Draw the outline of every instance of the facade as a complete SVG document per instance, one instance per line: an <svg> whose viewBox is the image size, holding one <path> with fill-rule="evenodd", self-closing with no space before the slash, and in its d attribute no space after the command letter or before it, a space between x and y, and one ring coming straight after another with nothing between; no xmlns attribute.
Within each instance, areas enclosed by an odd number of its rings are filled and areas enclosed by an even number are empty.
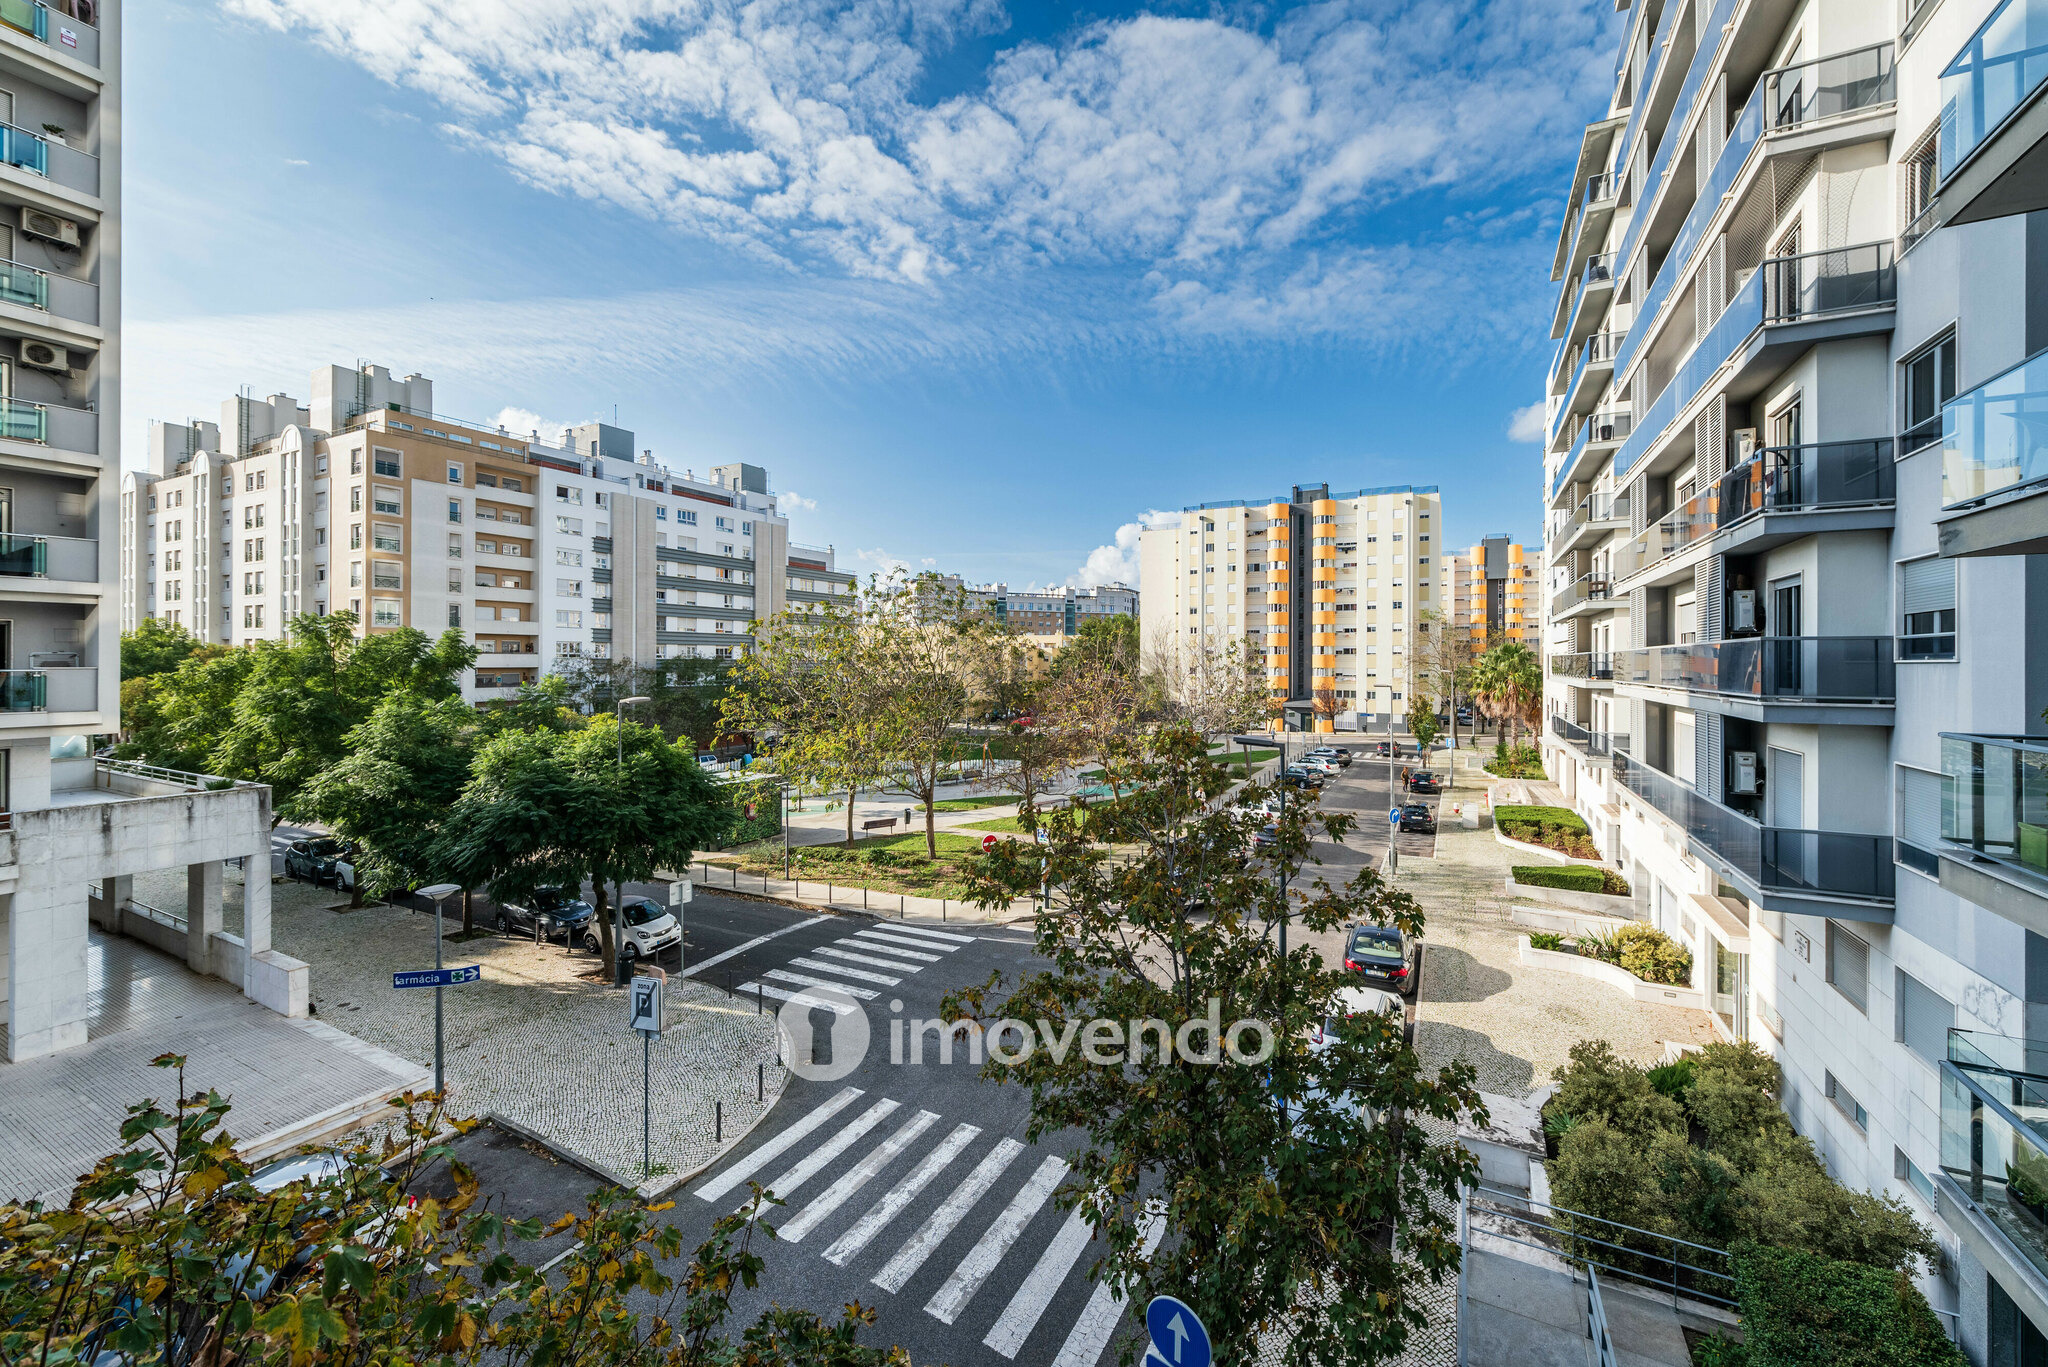
<svg viewBox="0 0 2048 1367"><path fill-rule="evenodd" d="M219 421L153 424L149 467L122 480L121 595L123 630L149 616L181 625L203 640L234 644L281 637L298 614L351 610L364 632L462 629L481 650L467 692L477 700L507 696L567 658L728 658L748 648L752 623L801 602L850 591L854 576L837 572L832 549L792 546L763 468L742 463L678 473L635 449L633 432L600 422L568 429L551 442L434 414L432 381L371 366L315 371L308 405L286 395L226 400Z"/></svg>
<svg viewBox="0 0 2048 1367"><path fill-rule="evenodd" d="M1541 638L1540 578L1536 560L1504 533L1484 537L1481 544L1444 558L1439 603L1449 629L1465 631L1475 652L1498 640L1522 641L1534 647Z"/></svg>
<svg viewBox="0 0 2048 1367"><path fill-rule="evenodd" d="M1783 1063L1786 1111L1843 1181L1899 1197L1936 1229L1948 1255L1925 1289L1974 1364L2048 1361L2048 1149L2037 1107L2048 1037L2048 472L2040 424L2048 378L2048 119L2045 0L1812 0L1800 5L1739 5L1733 0L1636 0L1608 113L1587 128L1553 268L1559 282L1546 457L1546 765L1632 884L1640 911L1694 950L1695 989L1723 1036L1753 1040Z"/></svg>
<svg viewBox="0 0 2048 1367"><path fill-rule="evenodd" d="M1118 615L1139 617L1139 592L1119 582L1086 589L1013 589L1005 584L967 585L959 576L943 576L945 587L965 592L971 600L1004 621L1041 650L1051 653L1080 632L1082 623L1094 618Z"/></svg>
<svg viewBox="0 0 2048 1367"><path fill-rule="evenodd" d="M1443 520L1437 486L1401 486L1336 493L1321 485L1295 486L1285 499L1203 503L1184 510L1180 525L1146 530L1141 538L1141 631L1146 650L1165 650L1238 641L1265 660L1274 711L1290 729L1354 730L1403 715L1418 671L1423 610L1437 607L1437 542Z"/></svg>
<svg viewBox="0 0 2048 1367"><path fill-rule="evenodd" d="M0 11L0 120L8 124L0 172L0 1021L0 1090L15 1062L84 1045L96 1003L124 1000L123 985L94 976L93 932L131 930L281 1012L305 1014L305 967L270 951L268 880L250 884L241 935L223 934L220 892L224 859L269 856L269 789L241 783L214 792L204 779L97 761L93 739L119 726L116 515L121 405L121 0L51 0ZM183 865L188 871L188 917L177 925L147 915L126 897L131 875Z"/></svg>

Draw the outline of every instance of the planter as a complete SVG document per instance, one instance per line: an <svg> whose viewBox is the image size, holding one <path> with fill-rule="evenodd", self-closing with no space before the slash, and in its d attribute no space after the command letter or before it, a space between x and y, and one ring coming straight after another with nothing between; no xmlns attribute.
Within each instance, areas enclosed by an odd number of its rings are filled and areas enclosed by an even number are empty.
<svg viewBox="0 0 2048 1367"><path fill-rule="evenodd" d="M1510 918L1512 924L1527 930L1560 934L1576 939L1591 935L1608 935L1623 926L1636 922L1636 917L1596 915L1563 908L1518 906L1511 909Z"/></svg>
<svg viewBox="0 0 2048 1367"><path fill-rule="evenodd" d="M1581 859L1554 849L1513 839L1502 834L1496 822L1492 832L1496 841L1515 850L1563 864L1580 864L1604 866L1604 861L1597 859Z"/></svg>
<svg viewBox="0 0 2048 1367"><path fill-rule="evenodd" d="M1509 897L1530 901L1534 901L1600 916L1631 920L1637 919L1633 897L1521 884L1511 875L1504 880ZM1574 863L1589 863L1593 861L1570 860Z"/></svg>
<svg viewBox="0 0 2048 1367"><path fill-rule="evenodd" d="M1684 986L1669 986L1646 982L1617 965L1565 951L1538 950L1531 945L1527 934L1519 937L1519 961L1525 964L1550 968L1594 979L1635 1000L1647 1003L1681 1006L1705 1011L1706 1003L1702 991Z"/></svg>

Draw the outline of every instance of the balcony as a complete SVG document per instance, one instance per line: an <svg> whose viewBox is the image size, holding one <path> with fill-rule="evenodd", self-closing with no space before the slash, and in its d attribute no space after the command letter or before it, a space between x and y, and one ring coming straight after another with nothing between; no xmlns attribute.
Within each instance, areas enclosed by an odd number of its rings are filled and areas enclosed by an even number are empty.
<svg viewBox="0 0 2048 1367"><path fill-rule="evenodd" d="M1719 552L1754 551L1817 532L1890 527L1895 503L1896 475L1891 438L1764 449L1668 516L1615 550L1614 573L1623 582L1669 562L1667 576L1691 570L1677 560L1693 549L1727 533Z"/></svg>
<svg viewBox="0 0 2048 1367"><path fill-rule="evenodd" d="M0 440L18 441L86 454L98 454L99 415L95 412L58 405L28 402L20 399L0 397Z"/></svg>
<svg viewBox="0 0 2048 1367"><path fill-rule="evenodd" d="M1628 745L1628 736L1624 733L1594 732L1554 714L1550 719L1552 733L1588 758L1600 761L1609 761L1615 754L1626 752Z"/></svg>
<svg viewBox="0 0 2048 1367"><path fill-rule="evenodd" d="M1851 724L1888 724L1896 692L1894 653L1892 637L1751 637L1615 651L1613 679L1619 685L1676 690L1734 703L1710 709L1755 719Z"/></svg>
<svg viewBox="0 0 2048 1367"><path fill-rule="evenodd" d="M86 196L97 197L100 191L99 159L62 142L10 124L0 124L0 161Z"/></svg>
<svg viewBox="0 0 2048 1367"><path fill-rule="evenodd" d="M1889 922L1896 880L1890 836L1767 827L1698 793L1689 785L1621 751L1613 759L1614 771L1625 790L1684 831L1694 851L1740 885L1751 899L1773 911Z"/></svg>
<svg viewBox="0 0 2048 1367"><path fill-rule="evenodd" d="M1580 607L1606 607L1612 597L1612 583L1606 576L1588 574L1560 590L1551 600L1551 618L1558 619Z"/></svg>
<svg viewBox="0 0 2048 1367"><path fill-rule="evenodd" d="M1626 527L1630 518L1629 495L1603 491L1587 495L1573 509L1552 514L1549 528L1550 554L1554 557L1568 553L1591 533L1608 532Z"/></svg>
<svg viewBox="0 0 2048 1367"><path fill-rule="evenodd" d="M97 541L72 538L0 534L0 588L8 578L49 579L96 584L99 574Z"/></svg>
<svg viewBox="0 0 2048 1367"><path fill-rule="evenodd" d="M1947 1057L1941 1066L1940 1174L1936 1180L1937 1208L1945 1221L2036 1323L2048 1318L2048 1298L2041 1286L2048 1278L2048 1042L1952 1028L1947 1033Z"/></svg>
<svg viewBox="0 0 2048 1367"><path fill-rule="evenodd" d="M2048 739L1942 733L1941 744L1943 778L1942 835L1947 848L1939 852L1943 886L1996 913L2033 928L2048 926Z"/></svg>
<svg viewBox="0 0 2048 1367"><path fill-rule="evenodd" d="M52 314L56 317L91 326L99 325L99 289L94 283L0 258L0 303Z"/></svg>
<svg viewBox="0 0 2048 1367"><path fill-rule="evenodd" d="M1585 320L1586 306L1591 298L1611 292L1616 282L1617 255L1610 252L1588 257L1583 267L1561 293L1553 321L1553 338L1568 340L1583 336L1580 324Z"/></svg>
<svg viewBox="0 0 2048 1367"><path fill-rule="evenodd" d="M97 668L86 667L0 671L0 714L94 712L99 706Z"/></svg>
<svg viewBox="0 0 2048 1367"><path fill-rule="evenodd" d="M1591 334L1573 348L1567 359L1566 368L1570 376L1563 395L1563 410L1574 414L1588 411L1606 387L1606 378L1612 373L1615 351L1622 334L1612 331Z"/></svg>
<svg viewBox="0 0 2048 1367"><path fill-rule="evenodd" d="M1554 505L1560 494L1589 473L1592 460L1600 454L1610 451L1628 438L1634 426L1631 412L1618 410L1593 413L1591 417L1577 423L1568 452L1553 477L1549 493L1550 500Z"/></svg>
<svg viewBox="0 0 2048 1367"><path fill-rule="evenodd" d="M73 15L70 11L79 6L60 4L54 13L49 5L30 0L0 0L0 25L9 31L32 38L71 58L94 68L100 66L99 32L92 22Z"/></svg>
<svg viewBox="0 0 2048 1367"><path fill-rule="evenodd" d="M2048 208L2048 103L2038 98L2048 79L2048 0L2003 0L1942 72L1936 219L1941 224L1961 224Z"/></svg>
<svg viewBox="0 0 2048 1367"><path fill-rule="evenodd" d="M1954 514L1937 522L1941 555L1955 557L2048 553L2048 351L2042 351L1945 405L1942 413L1943 508Z"/></svg>
<svg viewBox="0 0 2048 1367"><path fill-rule="evenodd" d="M1615 676L1614 654L1608 652L1552 653L1548 658L1549 674L1555 677L1593 682L1612 681Z"/></svg>

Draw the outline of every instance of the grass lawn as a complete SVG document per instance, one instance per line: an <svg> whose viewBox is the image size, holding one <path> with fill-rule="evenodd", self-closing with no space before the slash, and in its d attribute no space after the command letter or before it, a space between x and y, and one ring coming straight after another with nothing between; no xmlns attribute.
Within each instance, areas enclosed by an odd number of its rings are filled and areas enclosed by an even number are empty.
<svg viewBox="0 0 2048 1367"><path fill-rule="evenodd" d="M927 858L925 836L921 828L907 833L857 839L851 848L842 843L792 847L791 874L801 881L829 882L833 886L963 900L967 890L961 862L980 852L980 838L942 830L936 833L937 860ZM736 861L744 874L782 877L782 847L779 841L765 841L726 852L725 861Z"/></svg>
<svg viewBox="0 0 2048 1367"><path fill-rule="evenodd" d="M1025 834L1018 817L1011 816L967 824L963 829L1009 834Z"/></svg>
<svg viewBox="0 0 2048 1367"><path fill-rule="evenodd" d="M1244 758L1243 751L1228 748L1210 752L1210 757L1224 763L1242 765ZM1280 753L1277 749L1254 749L1249 750L1249 761L1254 764L1277 758Z"/></svg>
<svg viewBox="0 0 2048 1367"><path fill-rule="evenodd" d="M938 800L932 805L936 812L954 812L971 811L991 807L1012 805L1020 800L1016 795L992 794L988 795Z"/></svg>

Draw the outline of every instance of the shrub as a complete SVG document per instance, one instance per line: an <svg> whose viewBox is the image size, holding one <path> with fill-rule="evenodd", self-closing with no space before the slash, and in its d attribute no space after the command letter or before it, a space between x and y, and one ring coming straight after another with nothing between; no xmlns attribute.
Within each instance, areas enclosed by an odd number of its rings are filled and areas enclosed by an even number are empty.
<svg viewBox="0 0 2048 1367"><path fill-rule="evenodd" d="M1703 1130L1710 1146L1728 1155L1746 1168L1755 1166L1755 1147L1789 1130L1789 1123L1779 1105L1781 1074L1778 1063L1749 1040L1738 1044L1714 1043L1687 1059L1695 1064L1696 1075L1684 1105Z"/></svg>
<svg viewBox="0 0 2048 1367"><path fill-rule="evenodd" d="M1693 1084L1698 1068L1696 1055L1686 1055L1672 1063L1649 1069L1647 1075L1653 1089L1685 1106L1687 1094Z"/></svg>
<svg viewBox="0 0 2048 1367"><path fill-rule="evenodd" d="M1606 1040L1581 1040L1570 1047L1570 1065L1554 1070L1553 1077L1560 1085L1547 1107L1585 1122L1596 1120L1641 1143L1660 1130L1683 1131L1683 1115L1678 1105L1652 1088L1644 1068L1617 1057Z"/></svg>
<svg viewBox="0 0 2048 1367"><path fill-rule="evenodd" d="M1797 1250L1748 1245L1737 1248L1734 1260L1737 1297L1747 1338L1749 1367L1963 1367L1966 1359L1943 1332L1936 1316L1904 1273L1826 1258Z"/></svg>
<svg viewBox="0 0 2048 1367"><path fill-rule="evenodd" d="M1622 925L1606 935L1590 935L1581 940L1581 952L1619 966L1644 981L1665 985L1687 985L1690 981L1692 960L1690 952L1662 932L1641 922Z"/></svg>
<svg viewBox="0 0 2048 1367"><path fill-rule="evenodd" d="M1733 1236L1833 1259L1910 1273L1917 1261L1932 1266L1939 1254L1932 1235L1900 1200L1848 1189L1827 1172L1809 1140L1792 1132L1788 1125L1751 1149L1754 1166L1746 1172L1731 1215Z"/></svg>
<svg viewBox="0 0 2048 1367"><path fill-rule="evenodd" d="M1559 1138L1557 1157L1546 1165L1554 1206L1565 1210L1642 1229L1656 1229L1663 1202L1651 1172L1646 1145L1639 1136L1619 1130L1599 1117L1581 1117ZM1584 1231L1597 1237L1613 1236L1590 1226Z"/></svg>
<svg viewBox="0 0 2048 1367"><path fill-rule="evenodd" d="M1532 949L1559 952L1564 951L1564 937L1556 933L1532 931L1528 936Z"/></svg>
<svg viewBox="0 0 2048 1367"><path fill-rule="evenodd" d="M1495 825L1503 835L1511 839L1555 849L1579 857L1598 857L1590 839L1590 830L1582 818L1568 808L1509 804L1494 808Z"/></svg>
<svg viewBox="0 0 2048 1367"><path fill-rule="evenodd" d="M1750 1367L1750 1360L1745 1342L1716 1334L1707 1336L1694 1341L1691 1346L1692 1367Z"/></svg>
<svg viewBox="0 0 2048 1367"><path fill-rule="evenodd" d="M1510 871L1516 882L1522 886L1555 888L1563 890L1625 896L1630 895L1630 886L1625 879L1607 869L1585 865L1545 866L1512 866Z"/></svg>
<svg viewBox="0 0 2048 1367"><path fill-rule="evenodd" d="M1494 758L1486 763L1485 768L1488 772L1500 777L1538 779L1546 777L1541 762L1540 750L1533 746L1518 746L1511 750L1503 745L1497 745Z"/></svg>

